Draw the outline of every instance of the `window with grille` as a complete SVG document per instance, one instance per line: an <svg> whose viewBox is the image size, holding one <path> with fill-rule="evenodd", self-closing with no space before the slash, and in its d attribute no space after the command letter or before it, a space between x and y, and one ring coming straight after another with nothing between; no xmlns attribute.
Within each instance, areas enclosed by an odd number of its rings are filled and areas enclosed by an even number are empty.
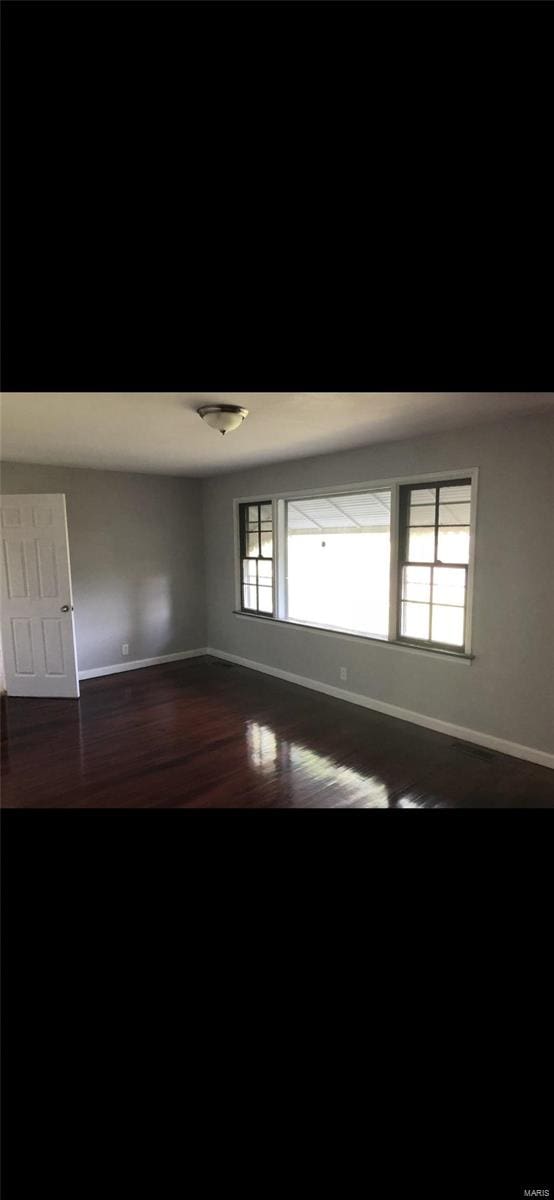
<svg viewBox="0 0 554 1200"><path fill-rule="evenodd" d="M272 617L274 613L273 530L273 507L272 500L262 502L243 504L239 505L240 521L241 563L241 603L243 611Z"/></svg>
<svg viewBox="0 0 554 1200"><path fill-rule="evenodd" d="M474 577L474 537L478 471L475 467L428 481L429 476L384 481L343 491L332 489L235 502L237 546L241 557L236 565L236 608L240 613L337 633L364 637L471 659L471 612Z"/></svg>
<svg viewBox="0 0 554 1200"><path fill-rule="evenodd" d="M461 480L400 487L399 638L441 648L463 650L466 643L466 630L471 511L471 479Z"/></svg>

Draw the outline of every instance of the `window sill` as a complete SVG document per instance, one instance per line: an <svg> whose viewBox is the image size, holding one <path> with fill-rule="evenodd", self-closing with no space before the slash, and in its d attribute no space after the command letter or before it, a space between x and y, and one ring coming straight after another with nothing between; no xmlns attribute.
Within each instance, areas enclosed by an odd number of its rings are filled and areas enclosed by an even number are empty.
<svg viewBox="0 0 554 1200"><path fill-rule="evenodd" d="M296 621L233 610L233 615L244 620L260 621L269 622L270 624L302 629L322 635L340 638L358 643L368 643L372 645L378 645L415 654L455 661L470 665L474 659L476 655L432 647L428 647L402 640L392 640L388 638L332 629L326 626L311 625Z"/></svg>

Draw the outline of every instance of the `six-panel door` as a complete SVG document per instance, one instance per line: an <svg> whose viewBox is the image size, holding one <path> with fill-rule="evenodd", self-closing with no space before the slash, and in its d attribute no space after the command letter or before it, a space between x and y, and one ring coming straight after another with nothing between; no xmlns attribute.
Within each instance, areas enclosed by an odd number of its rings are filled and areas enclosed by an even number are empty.
<svg viewBox="0 0 554 1200"><path fill-rule="evenodd" d="M65 495L3 495L0 499L0 511L2 542L2 643L7 693L16 696L79 697L79 692L65 500Z"/></svg>

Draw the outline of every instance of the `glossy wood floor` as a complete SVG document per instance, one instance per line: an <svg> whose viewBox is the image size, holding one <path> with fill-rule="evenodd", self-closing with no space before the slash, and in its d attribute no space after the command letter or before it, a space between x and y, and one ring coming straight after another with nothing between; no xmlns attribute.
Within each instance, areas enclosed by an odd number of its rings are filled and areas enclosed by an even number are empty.
<svg viewBox="0 0 554 1200"><path fill-rule="evenodd" d="M2 741L2 806L7 807L285 807L398 808L431 807L554 807L554 771L485 750L253 671L206 657L82 682L81 701L7 698L3 704Z"/></svg>

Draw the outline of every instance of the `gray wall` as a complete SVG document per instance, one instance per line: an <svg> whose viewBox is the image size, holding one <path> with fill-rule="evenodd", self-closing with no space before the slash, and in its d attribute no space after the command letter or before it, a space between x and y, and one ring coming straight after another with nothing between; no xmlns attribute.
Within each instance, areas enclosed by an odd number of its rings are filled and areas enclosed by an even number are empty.
<svg viewBox="0 0 554 1200"><path fill-rule="evenodd" d="M121 643L129 643L129 660L138 660L206 646L201 499L200 481L151 475L11 463L3 463L1 470L2 493L62 493L66 495L79 669L84 670L126 662L121 653Z"/></svg>
<svg viewBox="0 0 554 1200"><path fill-rule="evenodd" d="M554 419L550 415L480 428L267 466L203 481L209 646L339 687L339 666L348 668L348 689L356 693L538 749L554 752ZM474 662L469 667L455 660L412 653L389 645L351 641L298 628L234 616L233 498L430 473L480 467L473 623Z"/></svg>

